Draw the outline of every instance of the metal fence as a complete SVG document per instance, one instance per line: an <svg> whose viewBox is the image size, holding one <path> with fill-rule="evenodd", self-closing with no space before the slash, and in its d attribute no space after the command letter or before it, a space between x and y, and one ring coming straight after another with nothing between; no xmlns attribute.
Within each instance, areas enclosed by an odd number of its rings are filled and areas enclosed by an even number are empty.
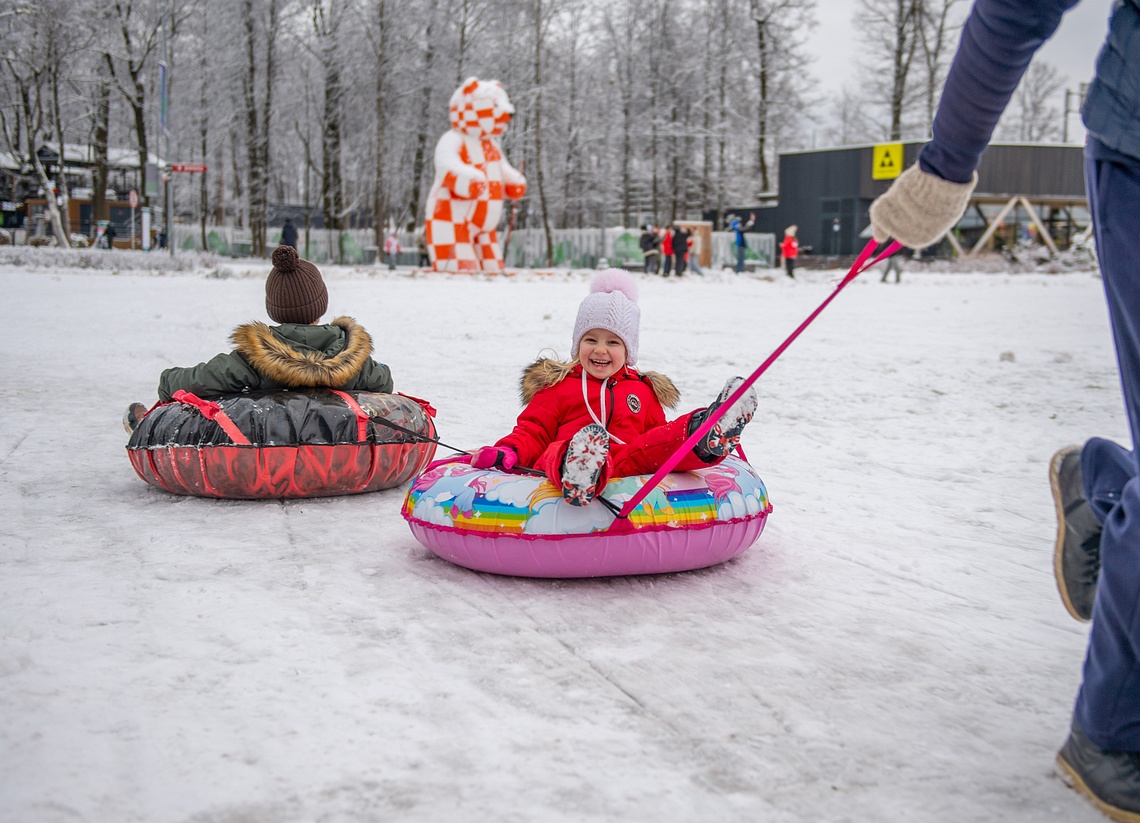
<svg viewBox="0 0 1140 823"><path fill-rule="evenodd" d="M554 267L581 268L596 268L603 257L609 265L627 267L641 267L645 261L639 245L641 231L621 228L612 228L604 231L596 229L561 229L552 231L552 258ZM547 268L545 232L539 229L512 232L505 258L508 266L519 268ZM747 247L745 257L755 266L771 267L775 260L775 236L770 234L746 234ZM711 236L711 268L732 268L735 264L734 232L713 232Z"/></svg>
<svg viewBox="0 0 1140 823"><path fill-rule="evenodd" d="M559 268L597 268L603 260L610 265L636 268L643 265L644 259L639 247L640 230L612 228L608 229L552 229L552 266ZM369 229L344 230L310 229L307 243L304 229L299 229L298 245L301 256L316 263L374 264L382 258L375 244L375 233ZM507 266L513 268L547 268L546 235L542 229L513 230L504 253ZM209 251L222 256L243 257L250 255L252 243L250 230L224 227L208 227L206 244ZM746 234L746 259L752 266L771 267L775 261L776 238L770 234ZM713 232L711 236L711 267L715 269L735 266L736 255L731 232ZM176 225L173 230L173 240L178 250L202 250L201 230L198 226ZM403 251L397 261L403 265L415 265L418 261L414 234L404 232L397 235ZM271 248L280 243L280 228L270 228L266 244Z"/></svg>

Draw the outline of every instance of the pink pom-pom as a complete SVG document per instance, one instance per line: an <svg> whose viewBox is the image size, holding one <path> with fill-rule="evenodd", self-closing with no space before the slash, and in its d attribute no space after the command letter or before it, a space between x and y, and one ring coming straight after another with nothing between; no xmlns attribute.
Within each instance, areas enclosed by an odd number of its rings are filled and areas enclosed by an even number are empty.
<svg viewBox="0 0 1140 823"><path fill-rule="evenodd" d="M591 293L605 292L603 293L622 292L630 301L637 303L639 288L636 280L629 271L619 268L610 268L601 272L593 281L590 288Z"/></svg>

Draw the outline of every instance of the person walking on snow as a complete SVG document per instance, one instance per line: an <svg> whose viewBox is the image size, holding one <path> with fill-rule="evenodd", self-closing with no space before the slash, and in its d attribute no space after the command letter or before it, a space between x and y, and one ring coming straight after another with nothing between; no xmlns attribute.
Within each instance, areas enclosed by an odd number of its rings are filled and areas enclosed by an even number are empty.
<svg viewBox="0 0 1140 823"><path fill-rule="evenodd" d="M673 227L673 247L677 277L683 276L687 266L689 246L692 232L678 224L675 223Z"/></svg>
<svg viewBox="0 0 1140 823"><path fill-rule="evenodd" d="M669 277L672 269L674 255L672 227L667 225L662 231L661 250L663 258L663 262L662 277Z"/></svg>
<svg viewBox="0 0 1140 823"><path fill-rule="evenodd" d="M177 391L183 390L203 398L249 391L266 391L307 388L332 388L349 391L393 392L393 380L388 366L372 359L373 342L369 334L350 317L338 317L329 324L318 323L328 306L328 293L320 272L314 264L300 259L293 247L281 245L272 253L272 267L265 285L265 307L270 318L280 325L272 326L257 322L237 326L231 336L235 349L192 367L173 367L161 372L157 394L160 402L170 402ZM130 432L149 411L141 402L129 405L122 422Z"/></svg>
<svg viewBox="0 0 1140 823"><path fill-rule="evenodd" d="M386 239L384 245L384 252L387 258L389 271L394 271L396 267L396 262L397 256L402 250L396 232L392 231Z"/></svg>
<svg viewBox="0 0 1140 823"><path fill-rule="evenodd" d="M1135 447L1140 443L1140 225L1140 0L1116 0L1103 46L1081 111L1088 136L1085 151L1086 187L1133 449L1099 438L1058 450L1050 462L1050 481L1058 520L1053 570L1064 605L1076 619L1091 621L1082 681L1074 706L1069 733L1056 758L1061 777L1113 820L1140 822L1140 457ZM977 180L976 167L998 121L1038 48L1055 33L1064 13L1079 0L976 0L963 30L933 124L933 139L921 149L917 164L904 171L869 210L875 239L892 238L910 248L924 248L941 239L963 215Z"/></svg>
<svg viewBox="0 0 1140 823"><path fill-rule="evenodd" d="M739 216L734 215L731 219L728 229L734 233L734 245L736 252L736 260L735 273L742 273L744 270L745 252L747 245L744 233L754 225L755 221L755 214L750 212L750 218L747 223L742 222Z"/></svg>
<svg viewBox="0 0 1140 823"><path fill-rule="evenodd" d="M290 217L285 219L281 234L281 244L297 249L298 232Z"/></svg>
<svg viewBox="0 0 1140 823"><path fill-rule="evenodd" d="M781 253L785 266L787 277L794 279L794 271L799 251L799 245L796 235L799 228L794 224L786 228L784 238L781 244Z"/></svg>
<svg viewBox="0 0 1140 823"><path fill-rule="evenodd" d="M648 274L656 274L659 267L660 247L661 239L652 225L646 224L639 241L639 245L644 257L644 271Z"/></svg>
<svg viewBox="0 0 1140 823"><path fill-rule="evenodd" d="M612 478L653 473L662 466L697 428L741 386L743 377L730 378L714 402L667 423L663 407L674 407L681 396L672 382L661 373L637 371L640 316L637 283L628 271L610 268L598 275L578 310L572 337L574 357L568 363L542 358L524 369L521 385L525 406L512 432L495 443L476 450L471 460L472 467L510 469L522 465L542 471L570 505L586 506ZM737 445L757 406L756 392L750 387L678 464L675 471L689 471L719 464Z"/></svg>

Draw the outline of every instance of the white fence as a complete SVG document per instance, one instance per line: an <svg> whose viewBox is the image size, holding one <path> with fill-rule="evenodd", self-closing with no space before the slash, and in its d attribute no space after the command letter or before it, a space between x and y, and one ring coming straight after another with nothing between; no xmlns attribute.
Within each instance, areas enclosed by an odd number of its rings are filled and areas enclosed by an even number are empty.
<svg viewBox="0 0 1140 823"><path fill-rule="evenodd" d="M640 229L611 228L607 229L552 229L552 266L560 268L596 268L603 257L611 265L635 267L643 266L643 257L639 247ZM303 257L319 264L339 261L348 264L369 264L379 262L374 233L371 229L343 230L310 229L307 243L304 228L298 228L298 247ZM541 228L512 231L505 254L507 266L514 268L546 268L546 234ZM249 256L251 247L250 230L207 226L207 248L218 255L237 257ZM764 268L775 264L775 236L770 234L745 234L747 242L746 260ZM736 255L731 232L713 232L711 236L711 268L716 269L735 266ZM198 226L176 225L172 234L177 249L202 250L201 230ZM415 266L418 262L414 235L401 232L399 239L403 252L398 260L402 264ZM271 228L268 233L268 245L271 249L280 242L280 228Z"/></svg>

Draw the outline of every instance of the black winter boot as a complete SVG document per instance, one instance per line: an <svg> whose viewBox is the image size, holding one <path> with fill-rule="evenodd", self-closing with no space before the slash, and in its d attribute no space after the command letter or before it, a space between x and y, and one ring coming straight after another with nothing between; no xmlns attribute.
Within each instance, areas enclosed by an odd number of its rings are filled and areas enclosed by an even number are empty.
<svg viewBox="0 0 1140 823"><path fill-rule="evenodd" d="M124 427L129 434L133 433L141 420L148 412L147 407L141 403L136 402L129 405L123 417L123 423Z"/></svg>
<svg viewBox="0 0 1140 823"><path fill-rule="evenodd" d="M1091 800L1096 808L1113 820L1125 823L1140 823L1140 753L1104 751L1082 733L1074 717L1070 734L1058 754L1056 761L1061 776L1067 784Z"/></svg>
<svg viewBox="0 0 1140 823"><path fill-rule="evenodd" d="M1102 526L1085 497L1080 466L1080 446L1068 446L1058 451L1050 462L1050 481L1057 515L1058 527L1054 557L1054 571L1058 589L1065 607L1074 618L1081 621L1090 620L1094 604L1100 567L1100 543Z"/></svg>

